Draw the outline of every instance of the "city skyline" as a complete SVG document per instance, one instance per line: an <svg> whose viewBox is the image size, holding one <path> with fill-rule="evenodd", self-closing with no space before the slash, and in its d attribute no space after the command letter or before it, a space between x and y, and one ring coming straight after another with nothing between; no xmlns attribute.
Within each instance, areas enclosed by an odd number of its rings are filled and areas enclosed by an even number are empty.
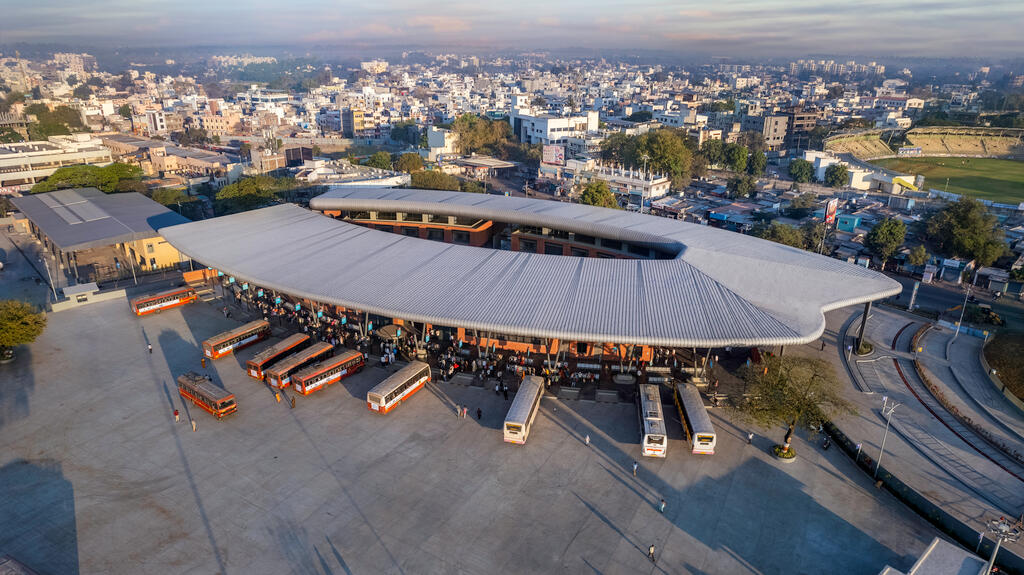
<svg viewBox="0 0 1024 575"><path fill-rule="evenodd" d="M254 0L241 11L235 3L184 0L169 11L166 4L103 0L85 5L61 0L44 5L28 4L9 6L0 27L1 43L86 43L105 46L280 45L366 48L373 45L474 49L524 49L597 48L609 50L637 50L686 51L734 57L780 57L822 52L923 57L1007 57L1019 53L1019 25L1024 19L1024 4L1007 0L990 2L981 13L975 6L947 0L880 1L804 6L785 0L731 2L728 6L710 6L696 2L646 2L626 8L604 0L586 3L575 0L552 5L531 0L516 4L486 5L451 2L431 6L409 1L372 5L316 0L298 0L285 10L265 0Z"/></svg>

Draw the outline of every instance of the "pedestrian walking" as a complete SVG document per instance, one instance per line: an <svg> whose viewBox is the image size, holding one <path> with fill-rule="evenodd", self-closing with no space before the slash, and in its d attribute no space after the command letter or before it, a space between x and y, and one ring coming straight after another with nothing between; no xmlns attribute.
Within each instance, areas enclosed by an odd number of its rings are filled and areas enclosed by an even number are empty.
<svg viewBox="0 0 1024 575"><path fill-rule="evenodd" d="M653 544L649 546L648 553L648 557L652 562L656 562L655 553L655 544L654 546Z"/></svg>
<svg viewBox="0 0 1024 575"><path fill-rule="evenodd" d="M508 391L508 387L506 386L503 387L504 400L506 400L506 402L509 398Z"/></svg>
<svg viewBox="0 0 1024 575"><path fill-rule="evenodd" d="M173 412L173 415L176 423L180 422L180 415L178 410L176 408Z"/></svg>
<svg viewBox="0 0 1024 575"><path fill-rule="evenodd" d="M149 354L152 354L152 346L151 344L147 344L147 347Z"/></svg>
<svg viewBox="0 0 1024 575"><path fill-rule="evenodd" d="M666 501L662 498L660 501L659 507L658 508L660 513L664 514L666 506Z"/></svg>
<svg viewBox="0 0 1024 575"><path fill-rule="evenodd" d="M634 461L633 463L632 470L633 476L635 477L637 476L638 466L638 462Z"/></svg>
<svg viewBox="0 0 1024 575"><path fill-rule="evenodd" d="M751 431L747 436L747 443L750 444L752 443L752 438L753 440L754 435Z"/></svg>
<svg viewBox="0 0 1024 575"><path fill-rule="evenodd" d="M476 411L478 421L480 421L482 417L482 409L478 407Z"/></svg>
<svg viewBox="0 0 1024 575"><path fill-rule="evenodd" d="M585 445L589 447L591 442L591 439L588 433L585 437Z"/></svg>
<svg viewBox="0 0 1024 575"><path fill-rule="evenodd" d="M821 346L820 350L823 351L824 351L826 347L826 343L823 341L821 341Z"/></svg>
<svg viewBox="0 0 1024 575"><path fill-rule="evenodd" d="M290 406L293 410L294 409L296 404L295 398L293 395L290 399Z"/></svg>
<svg viewBox="0 0 1024 575"><path fill-rule="evenodd" d="M193 418L191 421L191 424L193 432L196 432L197 430L197 425L195 420Z"/></svg>
<svg viewBox="0 0 1024 575"><path fill-rule="evenodd" d="M499 393L500 384L496 382L494 387L495 395L498 395Z"/></svg>

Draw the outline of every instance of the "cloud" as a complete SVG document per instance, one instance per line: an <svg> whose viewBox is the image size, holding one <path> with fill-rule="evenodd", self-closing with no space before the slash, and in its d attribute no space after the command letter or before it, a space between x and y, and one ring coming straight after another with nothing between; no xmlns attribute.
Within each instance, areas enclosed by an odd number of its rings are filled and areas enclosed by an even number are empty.
<svg viewBox="0 0 1024 575"><path fill-rule="evenodd" d="M463 19L441 16L425 15L410 17L406 22L408 26L418 28L430 28L433 32L441 34L448 34L469 31L472 27L469 21Z"/></svg>
<svg viewBox="0 0 1024 575"><path fill-rule="evenodd" d="M537 24L544 26L549 26L553 27L560 26L561 24L560 20L555 17L544 16L536 19Z"/></svg>

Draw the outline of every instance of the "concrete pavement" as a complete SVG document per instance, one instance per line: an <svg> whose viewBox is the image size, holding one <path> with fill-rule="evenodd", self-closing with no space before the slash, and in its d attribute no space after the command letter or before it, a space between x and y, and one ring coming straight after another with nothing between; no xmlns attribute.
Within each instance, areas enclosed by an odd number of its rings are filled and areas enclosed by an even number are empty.
<svg viewBox="0 0 1024 575"><path fill-rule="evenodd" d="M50 315L49 329L0 376L0 490L0 552L11 553L44 573L551 573L876 573L886 563L905 570L938 532L887 493L876 489L840 450L820 451L816 438L797 437L798 461L781 466L766 452L784 433L780 427L746 445L747 429L716 412L711 415L720 436L716 456L694 456L686 452L679 422L668 407L669 455L664 461L639 458L634 405L545 399L527 446L504 445L499 429L509 403L485 389L433 383L386 417L365 409L365 392L389 373L375 367L308 397L297 396L295 409L243 373L240 365L256 348L216 361L205 371L239 398L239 413L221 422L183 402L174 389L174 375L199 367L199 341L232 325L212 305L196 304L140 319L130 315L126 302L108 301ZM455 418L456 403L483 410L482 420ZM656 545L657 565L645 557L650 544ZM638 478L629 473L633 460L641 460ZM662 496L669 504L664 515L655 508ZM174 424L171 410L180 409L184 423Z"/></svg>

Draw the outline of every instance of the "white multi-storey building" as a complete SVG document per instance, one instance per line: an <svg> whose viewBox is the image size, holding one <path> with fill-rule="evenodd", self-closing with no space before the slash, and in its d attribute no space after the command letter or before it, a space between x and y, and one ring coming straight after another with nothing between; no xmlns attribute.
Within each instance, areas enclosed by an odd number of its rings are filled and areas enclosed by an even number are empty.
<svg viewBox="0 0 1024 575"><path fill-rule="evenodd" d="M45 141L40 141L0 144L0 187L13 187L25 191L40 180L52 174L61 167L80 164L105 166L113 162L111 151L104 147L101 141L86 134L78 134L69 136L54 136Z"/></svg>

